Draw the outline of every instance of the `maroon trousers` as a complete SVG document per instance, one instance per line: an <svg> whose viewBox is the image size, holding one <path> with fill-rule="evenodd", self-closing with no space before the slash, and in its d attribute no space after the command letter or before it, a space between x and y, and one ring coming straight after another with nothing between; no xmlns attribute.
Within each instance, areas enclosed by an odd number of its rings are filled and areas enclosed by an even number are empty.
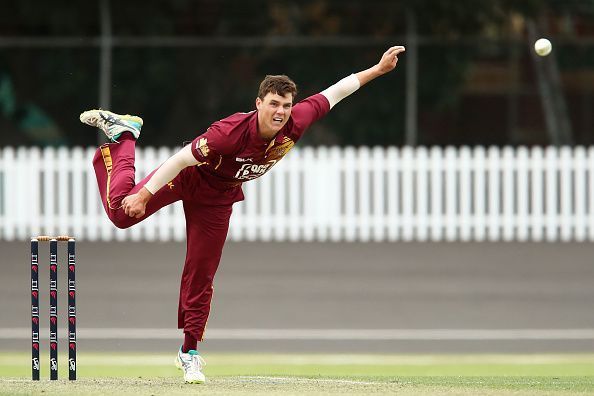
<svg viewBox="0 0 594 396"><path fill-rule="evenodd" d="M227 235L233 200L226 199L225 193L214 190L208 185L196 167L187 167L173 180L155 193L147 205L145 215L137 219L126 215L121 207L123 198L140 190L154 172L135 185L135 139L124 136L120 142L103 145L96 152L93 162L103 206L110 220L119 228L127 228L143 220L163 207L182 199L186 219L187 251L181 282L178 313L178 327L198 340L202 340L209 313L213 291L213 280L220 261L223 247Z"/></svg>

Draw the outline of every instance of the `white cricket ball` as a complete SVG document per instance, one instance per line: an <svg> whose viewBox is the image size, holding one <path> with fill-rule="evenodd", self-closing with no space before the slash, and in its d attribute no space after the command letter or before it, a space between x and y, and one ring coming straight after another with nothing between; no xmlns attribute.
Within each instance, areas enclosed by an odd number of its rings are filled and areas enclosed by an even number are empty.
<svg viewBox="0 0 594 396"><path fill-rule="evenodd" d="M547 56L552 50L552 45L550 41L548 39L544 38L540 38L535 42L534 47L536 53L540 56Z"/></svg>

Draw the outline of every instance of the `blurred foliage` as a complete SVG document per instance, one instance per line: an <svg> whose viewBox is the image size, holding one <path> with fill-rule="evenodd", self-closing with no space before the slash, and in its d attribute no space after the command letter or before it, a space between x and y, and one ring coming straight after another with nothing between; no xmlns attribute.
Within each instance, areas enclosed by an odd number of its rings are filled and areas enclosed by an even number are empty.
<svg viewBox="0 0 594 396"><path fill-rule="evenodd" d="M404 33L403 14L410 9L419 16L420 34L438 34L450 37L477 34L495 26L504 29L511 12L533 17L545 9L594 12L593 2L588 0L418 0L414 2L398 0L290 0L282 2L267 0L162 0L151 1L131 0L120 2L111 1L113 32L118 35L139 35L258 36L295 35L315 36L328 35L384 36L391 34ZM1 0L0 36L19 35L97 35L100 30L99 16L101 0L78 2L66 0L55 0L51 2Z"/></svg>
<svg viewBox="0 0 594 396"><path fill-rule="evenodd" d="M511 48L526 42L518 61L522 69L530 68L524 21L532 19L556 37L569 38L594 34L594 0L418 0L414 2L399 0L294 0L281 2L268 0L173 0L109 2L105 0L78 2L58 0L52 2L0 0L0 127L3 131L1 144L54 144L86 145L95 143L95 135L78 124L78 112L98 106L100 17L102 4L109 5L114 43L112 70L111 101L113 111L137 113L145 118L142 143L146 145L177 145L205 129L212 122L237 111L251 111L259 82L265 74L285 73L295 78L300 90L299 99L318 92L346 75L373 65L389 45L406 44L408 15L416 14L417 32L420 37L418 70L419 142L425 144L546 144L546 137L538 117L517 120L518 127L510 127L500 114L509 110L505 94L490 98L488 93L475 100L467 95L469 79L483 63L508 65ZM376 81L338 105L337 109L313 127L305 139L307 144L372 145L404 144L406 60L402 55L397 71ZM594 49L570 43L556 53L561 69L579 72L594 66ZM48 38L72 38L76 41L58 47L2 45L2 39L13 37ZM202 44L179 47L155 44L147 45L140 40L166 37L203 39ZM536 89L533 82L519 80L510 85L522 114L524 96ZM36 114L35 120L46 122L44 139L25 130L27 114ZM594 142L588 134L580 133L582 143ZM267 44L266 38L283 39L282 44ZM208 44L208 40L227 39L222 45ZM582 131L592 126L588 120L579 125ZM529 99L525 108L539 110ZM126 38L136 38L135 43L126 42ZM494 127L503 129L496 137Z"/></svg>

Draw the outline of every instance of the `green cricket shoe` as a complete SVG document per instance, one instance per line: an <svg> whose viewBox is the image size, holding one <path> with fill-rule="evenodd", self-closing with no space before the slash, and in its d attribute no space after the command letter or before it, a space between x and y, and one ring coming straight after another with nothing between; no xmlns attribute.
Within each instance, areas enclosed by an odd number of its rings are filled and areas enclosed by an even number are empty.
<svg viewBox="0 0 594 396"><path fill-rule="evenodd" d="M111 141L116 142L120 135L125 132L131 132L137 140L138 139L143 122L141 117L130 115L121 115L108 111L100 109L92 109L84 112L80 114L80 120L81 122L94 127L100 128Z"/></svg>
<svg viewBox="0 0 594 396"><path fill-rule="evenodd" d="M186 353L183 353L180 346L175 362L177 368L183 371L184 379L186 383L196 383L200 384L206 382L206 378L202 371L203 368L206 364L203 358L198 353L196 350L190 350Z"/></svg>

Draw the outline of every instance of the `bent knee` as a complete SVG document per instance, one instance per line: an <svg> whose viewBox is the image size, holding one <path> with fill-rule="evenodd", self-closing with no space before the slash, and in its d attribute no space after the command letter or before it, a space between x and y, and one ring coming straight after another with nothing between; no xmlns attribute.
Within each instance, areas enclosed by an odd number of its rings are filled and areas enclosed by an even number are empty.
<svg viewBox="0 0 594 396"><path fill-rule="evenodd" d="M109 218L116 227L120 229L125 229L130 227L136 223L137 219L128 216L121 210L112 211L109 215Z"/></svg>

